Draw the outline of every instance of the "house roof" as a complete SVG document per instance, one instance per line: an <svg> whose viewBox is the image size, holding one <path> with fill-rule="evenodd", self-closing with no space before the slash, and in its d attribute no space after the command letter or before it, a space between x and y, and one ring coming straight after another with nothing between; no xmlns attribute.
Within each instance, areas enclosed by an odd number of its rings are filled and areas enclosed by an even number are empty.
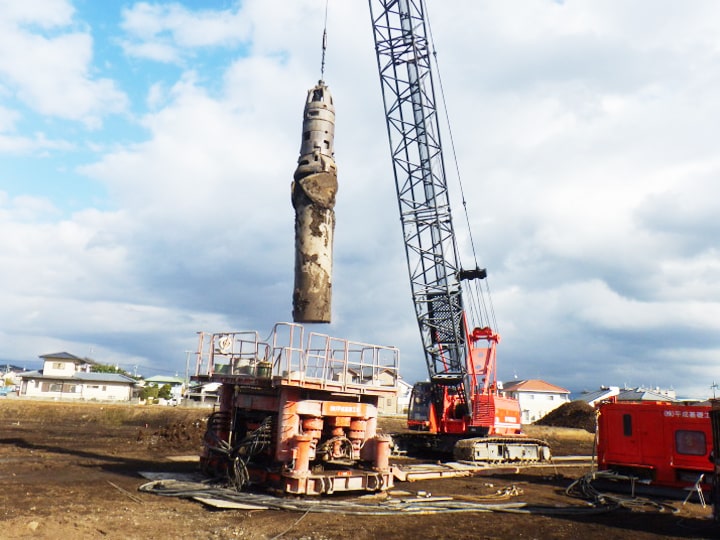
<svg viewBox="0 0 720 540"><path fill-rule="evenodd" d="M26 368L11 364L0 364L0 372L5 373L16 372L14 373L20 372L24 372L28 371Z"/></svg>
<svg viewBox="0 0 720 540"><path fill-rule="evenodd" d="M164 384L168 383L177 385L178 384L184 384L186 380L182 377L174 376L154 375L156 376L149 377L145 379L146 384L147 383Z"/></svg>
<svg viewBox="0 0 720 540"><path fill-rule="evenodd" d="M594 403L595 401L617 395L619 391L611 389L601 389L585 393L580 396L579 399L590 404Z"/></svg>
<svg viewBox="0 0 720 540"><path fill-rule="evenodd" d="M403 379L402 378L398 378L396 381L397 385L403 387L410 389L414 388L413 387L413 385L407 382Z"/></svg>
<svg viewBox="0 0 720 540"><path fill-rule="evenodd" d="M203 392L214 392L218 390L222 385L222 383L216 382L207 383L197 384L192 385L189 390L196 393Z"/></svg>
<svg viewBox="0 0 720 540"><path fill-rule="evenodd" d="M655 401L674 402L678 400L670 396L649 390L640 388L636 389L626 389L621 391L617 396L617 401Z"/></svg>
<svg viewBox="0 0 720 540"><path fill-rule="evenodd" d="M503 391L508 392L514 391L519 392L536 392L555 393L570 394L570 391L564 388L560 387L539 379L531 379L525 380L512 381L508 383L503 383Z"/></svg>
<svg viewBox="0 0 720 540"><path fill-rule="evenodd" d="M72 361L76 363L87 363L87 361L69 353L65 352L60 352L56 353L53 353L41 355L38 357L44 360L53 359L64 360L68 360Z"/></svg>
<svg viewBox="0 0 720 540"><path fill-rule="evenodd" d="M66 381L93 382L107 382L125 384L136 384L135 380L123 374L87 372L76 372L71 376L44 375L42 370L38 370L19 374L20 378L25 379L35 379L58 380Z"/></svg>

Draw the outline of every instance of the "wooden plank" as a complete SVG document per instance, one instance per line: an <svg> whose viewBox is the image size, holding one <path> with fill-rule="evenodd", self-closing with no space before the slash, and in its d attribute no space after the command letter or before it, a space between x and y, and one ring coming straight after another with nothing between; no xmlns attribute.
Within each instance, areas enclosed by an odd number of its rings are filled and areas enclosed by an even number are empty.
<svg viewBox="0 0 720 540"><path fill-rule="evenodd" d="M215 508L224 509L256 510L267 510L268 508L264 506L257 505L226 500L209 497L193 497L193 499L204 504Z"/></svg>

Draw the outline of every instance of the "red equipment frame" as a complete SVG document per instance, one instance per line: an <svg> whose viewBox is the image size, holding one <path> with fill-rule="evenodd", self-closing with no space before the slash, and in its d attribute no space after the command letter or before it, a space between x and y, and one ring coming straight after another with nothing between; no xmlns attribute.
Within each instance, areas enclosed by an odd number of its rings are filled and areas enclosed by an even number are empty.
<svg viewBox="0 0 720 540"><path fill-rule="evenodd" d="M713 443L710 418L710 406L680 404L665 402L640 403L636 402L606 402L598 405L598 439L597 450L599 470L609 470L632 476L653 486L684 489L693 486L703 474L703 489L709 489L713 467L710 458Z"/></svg>

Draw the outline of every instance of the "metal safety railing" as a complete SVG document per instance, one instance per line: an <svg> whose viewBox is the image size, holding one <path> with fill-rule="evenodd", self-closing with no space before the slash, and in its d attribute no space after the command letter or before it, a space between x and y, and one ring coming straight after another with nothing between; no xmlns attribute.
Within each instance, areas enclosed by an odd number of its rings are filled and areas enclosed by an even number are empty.
<svg viewBox="0 0 720 540"><path fill-rule="evenodd" d="M311 332L305 338L305 327L295 323L276 323L267 339L261 339L259 333L254 331L208 333L199 331L198 350L196 354L196 376L212 378L242 377L269 378L280 384L309 385L342 390L380 389L386 391L396 390L399 377L399 350L394 347L368 344Z"/></svg>

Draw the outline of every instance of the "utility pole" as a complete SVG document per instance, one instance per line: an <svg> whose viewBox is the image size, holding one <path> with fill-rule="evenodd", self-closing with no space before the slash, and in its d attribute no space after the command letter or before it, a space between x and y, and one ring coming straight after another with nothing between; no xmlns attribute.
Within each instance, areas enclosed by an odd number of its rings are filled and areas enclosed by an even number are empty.
<svg viewBox="0 0 720 540"><path fill-rule="evenodd" d="M185 381L185 392L183 393L187 393L189 389L189 366L190 354L194 351L188 350L185 351L186 355L186 360Z"/></svg>

